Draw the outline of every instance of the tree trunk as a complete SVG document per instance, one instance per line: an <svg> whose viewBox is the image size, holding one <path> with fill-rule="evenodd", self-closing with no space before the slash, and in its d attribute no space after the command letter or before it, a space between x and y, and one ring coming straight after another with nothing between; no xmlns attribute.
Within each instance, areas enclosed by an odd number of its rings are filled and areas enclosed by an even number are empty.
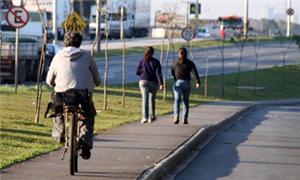
<svg viewBox="0 0 300 180"><path fill-rule="evenodd" d="M104 80L104 108L102 109L107 110L108 108L108 101L107 98L108 100L107 96L108 98L107 88L108 72L109 68L108 59L108 33L106 33L106 39L105 54L105 65Z"/></svg>
<svg viewBox="0 0 300 180"><path fill-rule="evenodd" d="M253 84L253 88L254 86L253 91L253 96L257 95L256 94L256 90L257 78L257 71L259 62L258 59L259 61L258 56L259 45L259 41L257 38L255 43L254 41L254 45L255 61L254 75L253 79L254 77Z"/></svg>
<svg viewBox="0 0 300 180"><path fill-rule="evenodd" d="M238 66L236 81L236 96L238 96L238 88L239 84L240 70L243 56L244 44L244 39L243 39L240 45L240 56Z"/></svg>
<svg viewBox="0 0 300 180"><path fill-rule="evenodd" d="M207 97L208 82L208 73L209 63L208 65L209 60L208 62L209 58L208 49L206 49L206 66L205 81L205 92L204 96Z"/></svg>
<svg viewBox="0 0 300 180"><path fill-rule="evenodd" d="M224 49L225 35L224 36L222 40L222 44L220 50L221 48L221 53L222 69L222 77L221 90L221 94L224 99L225 96L225 83L224 85L225 81L224 83L225 78L224 75L225 77L224 72Z"/></svg>
<svg viewBox="0 0 300 180"><path fill-rule="evenodd" d="M166 55L165 67L164 78L164 87L163 100L166 101L167 91L167 78L168 64L169 60L170 44L170 39L168 39L168 45Z"/></svg>

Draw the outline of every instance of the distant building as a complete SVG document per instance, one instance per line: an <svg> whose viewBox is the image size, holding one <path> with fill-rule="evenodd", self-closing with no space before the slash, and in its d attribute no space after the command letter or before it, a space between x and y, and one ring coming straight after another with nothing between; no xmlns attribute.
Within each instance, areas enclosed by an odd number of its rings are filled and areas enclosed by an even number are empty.
<svg viewBox="0 0 300 180"><path fill-rule="evenodd" d="M165 23L166 22L168 17L174 18L175 24L175 26L180 27L182 28L188 24L188 21L195 18L195 15L190 13L190 6L191 4L196 2L196 0L184 0L186 1L178 0L149 0L151 1L150 8L150 26L153 27L158 27Z"/></svg>

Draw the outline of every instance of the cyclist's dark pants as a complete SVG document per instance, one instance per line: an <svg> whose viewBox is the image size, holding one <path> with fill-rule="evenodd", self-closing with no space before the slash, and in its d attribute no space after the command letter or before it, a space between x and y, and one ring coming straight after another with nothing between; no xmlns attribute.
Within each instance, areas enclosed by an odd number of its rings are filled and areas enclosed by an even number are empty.
<svg viewBox="0 0 300 180"><path fill-rule="evenodd" d="M87 116L86 119L79 122L80 128L80 135L79 133L81 143L85 143L87 145L92 149L93 145L93 138L94 122L96 114L96 111L93 103L91 103L89 109L91 110L85 115ZM57 138L64 138L64 119L63 115L61 115L54 118L53 119L54 124L53 126L52 133L52 137Z"/></svg>

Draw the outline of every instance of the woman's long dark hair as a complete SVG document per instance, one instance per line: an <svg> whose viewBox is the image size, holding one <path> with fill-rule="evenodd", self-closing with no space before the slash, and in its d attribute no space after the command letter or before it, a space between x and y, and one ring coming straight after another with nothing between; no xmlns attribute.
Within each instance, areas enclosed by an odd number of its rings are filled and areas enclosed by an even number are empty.
<svg viewBox="0 0 300 180"><path fill-rule="evenodd" d="M182 57L179 58L179 63L182 64L187 58L187 52L186 48L183 47L179 49L179 55L180 53Z"/></svg>
<svg viewBox="0 0 300 180"><path fill-rule="evenodd" d="M144 58L146 61L150 60L152 56L154 53L154 48L152 46L148 46L150 47L147 47L144 54Z"/></svg>

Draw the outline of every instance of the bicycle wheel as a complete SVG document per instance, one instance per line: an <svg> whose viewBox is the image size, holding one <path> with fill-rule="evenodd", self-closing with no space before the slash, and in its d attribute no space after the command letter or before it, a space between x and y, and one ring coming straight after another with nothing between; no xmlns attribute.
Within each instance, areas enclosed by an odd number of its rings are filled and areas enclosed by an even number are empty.
<svg viewBox="0 0 300 180"><path fill-rule="evenodd" d="M70 174L73 175L74 175L74 173L78 171L78 161L77 148L76 144L77 130L77 121L75 113L71 113L69 119L70 117L69 126L69 166Z"/></svg>

